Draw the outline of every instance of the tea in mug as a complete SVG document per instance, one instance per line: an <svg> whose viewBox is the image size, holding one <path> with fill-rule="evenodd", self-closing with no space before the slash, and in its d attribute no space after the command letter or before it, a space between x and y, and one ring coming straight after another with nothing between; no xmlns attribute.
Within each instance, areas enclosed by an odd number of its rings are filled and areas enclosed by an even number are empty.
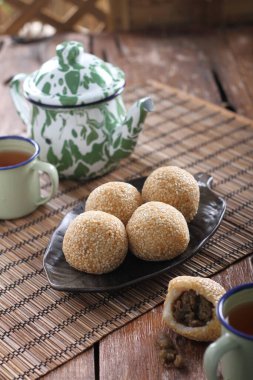
<svg viewBox="0 0 253 380"><path fill-rule="evenodd" d="M226 319L230 326L243 333L253 336L253 302L247 302L249 303L244 303L237 306L231 309L228 314Z"/></svg>
<svg viewBox="0 0 253 380"><path fill-rule="evenodd" d="M0 167L6 167L19 164L27 160L31 157L32 154L24 151L13 150L10 150L6 151L0 151Z"/></svg>

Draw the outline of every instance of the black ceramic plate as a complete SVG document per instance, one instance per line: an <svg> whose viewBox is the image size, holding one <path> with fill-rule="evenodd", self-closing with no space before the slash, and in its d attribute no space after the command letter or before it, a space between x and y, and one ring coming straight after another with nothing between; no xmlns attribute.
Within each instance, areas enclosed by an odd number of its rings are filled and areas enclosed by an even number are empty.
<svg viewBox="0 0 253 380"><path fill-rule="evenodd" d="M189 224L190 238L190 242L186 251L177 257L171 260L156 262L144 261L137 258L129 251L125 260L117 269L110 273L101 275L93 275L78 271L71 267L65 260L62 250L62 243L65 232L70 222L79 214L83 211L83 205L80 205L67 214L53 235L44 257L44 267L50 284L54 289L75 292L97 292L113 290L128 286L166 271L193 256L206 242L213 234L219 226L224 214L226 206L224 200L216 195L211 189L212 177L201 173L195 176L200 188L200 202L198 212L193 221ZM129 182L141 190L146 177L142 177Z"/></svg>
<svg viewBox="0 0 253 380"><path fill-rule="evenodd" d="M53 37L53 34L51 37L51 35L49 36L44 36L32 38L16 36L13 36L11 37L13 41L17 44L23 44L21 45L37 43L45 41Z"/></svg>

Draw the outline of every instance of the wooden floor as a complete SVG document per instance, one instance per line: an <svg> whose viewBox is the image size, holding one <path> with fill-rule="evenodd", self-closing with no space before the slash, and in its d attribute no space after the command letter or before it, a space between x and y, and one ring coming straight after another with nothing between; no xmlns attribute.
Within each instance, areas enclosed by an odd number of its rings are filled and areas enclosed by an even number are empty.
<svg viewBox="0 0 253 380"><path fill-rule="evenodd" d="M121 67L126 73L127 85L139 83L149 78L174 86L253 119L253 27L248 26L224 30L217 30L195 35L173 35L153 36L124 34L120 35L89 36L81 37L86 42L87 50ZM164 369L160 362L155 344L157 334L164 329L161 319L162 305L106 337L92 348L45 376L45 380L93 379L110 380L156 380L169 379L182 380L205 379L202 367L202 360L206 344L192 342L184 339L180 342L186 362L185 369ZM0 56L1 60L0 81L1 94L0 109L0 134L24 133L25 129L15 112L10 98L7 83L12 76L19 72L30 72L38 68L43 62L54 54L55 44L65 39L77 39L76 35L66 34L38 44L28 45L15 45L10 38L0 37ZM247 258L213 277L227 289L242 282L253 282L251 261ZM12 118L8 117L9 112L13 113Z"/></svg>

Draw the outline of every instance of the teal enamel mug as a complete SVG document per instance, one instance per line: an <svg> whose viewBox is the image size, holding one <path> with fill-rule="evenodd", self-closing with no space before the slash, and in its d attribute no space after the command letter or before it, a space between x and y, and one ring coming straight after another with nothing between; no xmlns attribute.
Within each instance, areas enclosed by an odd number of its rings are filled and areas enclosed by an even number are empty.
<svg viewBox="0 0 253 380"><path fill-rule="evenodd" d="M19 136L0 136L0 219L10 219L19 218L31 213L39 206L49 201L56 193L58 186L58 174L56 168L50 164L39 160L40 147L34 140ZM41 195L40 175L41 171L47 173L50 179L51 185L49 192L45 197Z"/></svg>
<svg viewBox="0 0 253 380"><path fill-rule="evenodd" d="M219 380L217 373L218 366L220 363L220 369L224 380L253 380L253 283L247 283L234 288L227 292L220 300L217 307L217 315L222 327L222 334L220 338L209 346L206 351L204 357L204 367L208 380Z"/></svg>

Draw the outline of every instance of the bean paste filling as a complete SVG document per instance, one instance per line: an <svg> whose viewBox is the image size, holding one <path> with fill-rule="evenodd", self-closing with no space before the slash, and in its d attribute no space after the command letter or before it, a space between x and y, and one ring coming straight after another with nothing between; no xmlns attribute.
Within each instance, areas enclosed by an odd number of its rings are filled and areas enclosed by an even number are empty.
<svg viewBox="0 0 253 380"><path fill-rule="evenodd" d="M212 318L214 305L202 296L198 294L193 290L189 290L184 292L176 299L172 305L172 310L174 318L177 322L186 326L191 327L198 327L205 326Z"/></svg>

